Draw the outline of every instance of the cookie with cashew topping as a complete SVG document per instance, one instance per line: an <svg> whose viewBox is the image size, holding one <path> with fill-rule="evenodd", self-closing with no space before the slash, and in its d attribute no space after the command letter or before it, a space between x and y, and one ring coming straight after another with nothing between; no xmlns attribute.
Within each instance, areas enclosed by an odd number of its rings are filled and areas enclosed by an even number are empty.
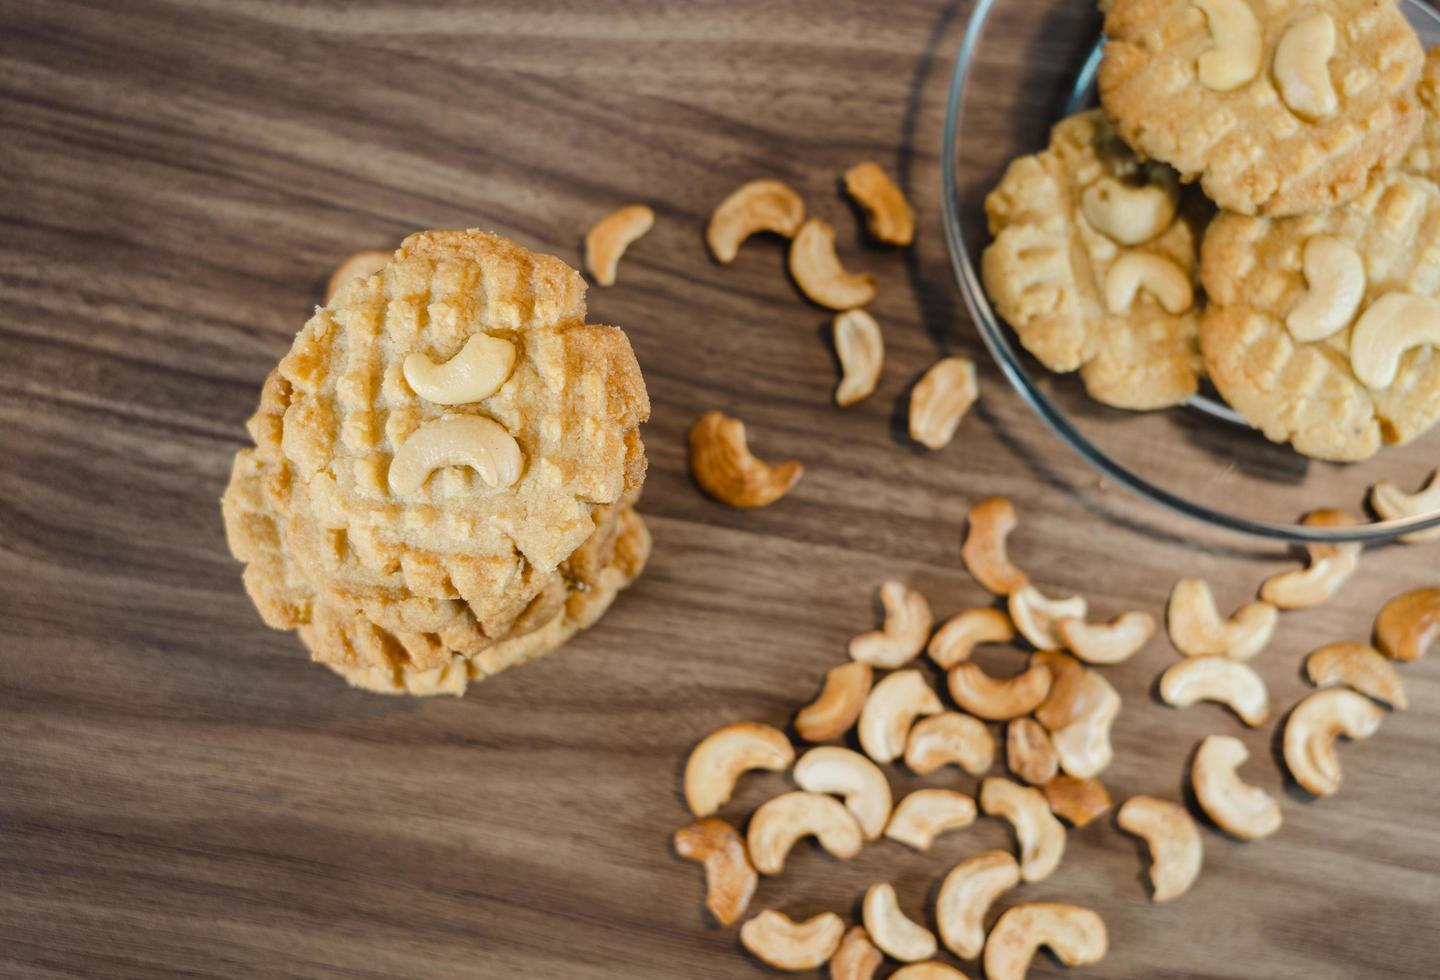
<svg viewBox="0 0 1440 980"><path fill-rule="evenodd" d="M926 852L938 835L952 830L963 829L972 825L976 817L975 801L965 794L949 789L928 788L912 791L897 804L885 832L885 837L921 852Z"/></svg>
<svg viewBox="0 0 1440 980"><path fill-rule="evenodd" d="M1306 568L1276 574L1265 581L1260 588L1260 599L1280 609L1305 608L1323 603L1333 596L1358 569L1362 546L1358 543L1313 543L1306 546L1309 562ZM1358 522L1354 517L1342 511L1325 509L1308 513L1302 523L1308 526L1334 528L1355 526Z"/></svg>
<svg viewBox="0 0 1440 980"><path fill-rule="evenodd" d="M744 423L713 409L701 417L692 427L689 434L690 470L698 485L714 499L736 508L749 509L769 506L788 494L799 481L804 471L803 465L795 459L772 465L753 455L750 451Z"/></svg>
<svg viewBox="0 0 1440 980"><path fill-rule="evenodd" d="M1009 323L1026 349L1054 373L1079 372L1089 396L1114 407L1143 411L1177 405L1197 391L1200 363L1197 342L1198 307L1195 301L1199 211L1181 206L1180 184L1167 166L1143 162L1124 145L1102 112L1095 110L1066 118L1054 127L1046 150L1014 160L985 204L993 240L982 256L983 283L997 312Z"/></svg>
<svg viewBox="0 0 1440 980"><path fill-rule="evenodd" d="M920 592L899 582L890 581L882 585L879 593L884 612L884 623L882 629L859 635L850 640L849 651L852 659L886 669L895 669L905 665L919 655L930 635L933 619L929 604Z"/></svg>
<svg viewBox="0 0 1440 980"><path fill-rule="evenodd" d="M758 883L758 877L748 857L744 841L731 825L717 818L710 817L699 820L676 830L673 841L676 853L683 858L703 863L707 885L706 906L720 924L729 925L738 920L748 906Z"/></svg>
<svg viewBox="0 0 1440 980"><path fill-rule="evenodd" d="M1413 94L1424 56L1414 33L1395 4L1374 5L1367 0L1320 0L1302 5L1267 5L1235 0L1116 0L1105 19L1106 48L1098 76L1101 101L1120 133L1142 156L1173 165L1185 181L1198 180L1207 195L1225 210L1242 214L1288 215L1313 213L1344 204L1363 191L1369 178L1400 162L1419 133L1422 112Z"/></svg>
<svg viewBox="0 0 1440 980"><path fill-rule="evenodd" d="M991 497L977 503L970 508L967 517L967 530L961 553L963 562L970 573L986 589L996 595L1007 596L1025 586L1029 577L1009 560L1007 545L1009 536L1018 524L1018 518L1012 502L1003 497Z"/></svg>
<svg viewBox="0 0 1440 980"><path fill-rule="evenodd" d="M944 709L938 697L919 670L907 669L889 674L874 686L862 709L858 724L858 737L863 750L875 763L886 764L892 762L904 753L910 729L918 718L938 714Z"/></svg>
<svg viewBox="0 0 1440 980"><path fill-rule="evenodd" d="M809 792L839 795L859 824L866 840L874 840L881 836L890 818L892 807L891 790L884 774L869 758L845 748L825 746L809 750L795 765L792 776L797 786Z"/></svg>
<svg viewBox="0 0 1440 980"><path fill-rule="evenodd" d="M1071 966L1090 965L1103 959L1108 950L1108 936L1103 920L1093 911L1076 905L1047 902L1027 902L1009 908L1000 916L987 939L984 950L984 967L987 980L1024 980L1035 953L1043 946L1049 948L1064 965Z"/></svg>
<svg viewBox="0 0 1440 980"><path fill-rule="evenodd" d="M773 798L760 806L751 818L747 831L747 848L756 871L768 876L778 875L783 869L787 855L801 838L811 836L832 856L844 860L856 857L863 845L863 835L858 821L839 801L827 795L803 791L792 791Z"/></svg>
<svg viewBox="0 0 1440 980"><path fill-rule="evenodd" d="M795 972L817 969L828 961L838 948L845 932L845 921L833 912L825 912L798 923L776 910L767 909L748 920L740 929L740 941L746 949L767 964L780 970Z"/></svg>
<svg viewBox="0 0 1440 980"><path fill-rule="evenodd" d="M799 711L795 719L795 730L807 742L824 742L838 738L850 730L859 718L873 681L873 668L867 663L853 661L829 669L820 697Z"/></svg>
<svg viewBox="0 0 1440 980"><path fill-rule="evenodd" d="M1167 610L1167 624L1171 641L1179 651L1187 656L1219 655L1238 660L1250 660L1265 648L1273 636L1278 623L1278 610L1267 602L1252 602L1243 606L1227 619L1221 617L1208 583L1201 579L1187 578L1178 581L1172 590Z"/></svg>
<svg viewBox="0 0 1440 980"><path fill-rule="evenodd" d="M704 817L713 814L731 797L736 782L745 772L757 769L784 771L794 762L794 749L784 734L771 726L753 722L741 722L725 726L707 735L691 752L685 768L684 789L687 804L695 816Z"/></svg>
<svg viewBox="0 0 1440 980"><path fill-rule="evenodd" d="M1262 726L1269 716L1269 702L1268 691L1262 677L1245 663L1218 656L1187 657L1166 669L1161 676L1159 686L1160 697L1169 705L1180 708L1189 707L1201 701L1212 701L1225 705L1250 727Z"/></svg>
<svg viewBox="0 0 1440 980"><path fill-rule="evenodd" d="M1004 851L994 850L977 855L955 866L945 877L936 898L935 917L941 939L945 946L960 959L974 959L980 955L985 941L984 919L988 911L1000 895L1019 884L1021 879L1020 867L1013 856Z"/></svg>
<svg viewBox="0 0 1440 980"><path fill-rule="evenodd" d="M991 769L995 755L995 739L984 722L968 715L947 711L920 720L910 729L903 757L908 768L920 775L927 775L948 764L953 764L974 776Z"/></svg>
<svg viewBox="0 0 1440 980"><path fill-rule="evenodd" d="M1341 783L1341 772L1335 741L1342 734L1352 740L1368 738L1377 731L1383 719L1383 712L1373 701L1361 694L1345 688L1327 688L1309 695L1294 708L1285 724L1282 747L1285 764L1300 787L1317 796L1330 796L1337 792Z"/></svg>
<svg viewBox="0 0 1440 980"><path fill-rule="evenodd" d="M1319 687L1344 686L1388 705L1396 711L1407 710L1408 699L1402 680L1389 659L1367 644L1348 642L1337 642L1319 648L1308 655L1305 661L1305 670L1308 681Z"/></svg>
<svg viewBox="0 0 1440 980"><path fill-rule="evenodd" d="M982 783L979 799L981 808L987 815L1003 817L1010 823L1015 833L1020 852L1019 862L1023 879L1028 882L1039 881L1050 876L1058 866L1065 850L1066 831L1053 814L1041 792L1000 777L987 777Z"/></svg>
<svg viewBox="0 0 1440 980"><path fill-rule="evenodd" d="M1281 827L1282 817L1279 805L1270 794L1241 780L1236 771L1248 758L1249 752L1240 740L1231 736L1211 735L1205 738L1196 753L1191 767L1191 785L1200 806L1219 827L1238 838L1252 840L1271 835Z"/></svg>
<svg viewBox="0 0 1440 980"><path fill-rule="evenodd" d="M928 959L936 953L938 946L934 935L927 929L905 915L899 906L894 887L888 883L878 883L867 889L862 905L862 916L865 927L874 944L888 955L902 962L915 962Z"/></svg>
<svg viewBox="0 0 1440 980"><path fill-rule="evenodd" d="M1135 796L1126 800L1117 812L1116 821L1122 830L1140 837L1147 843L1152 861L1149 871L1152 887L1152 900L1158 903L1172 900L1189 891L1198 877L1203 861L1203 844L1196 824L1184 807L1177 803L1148 796Z"/></svg>

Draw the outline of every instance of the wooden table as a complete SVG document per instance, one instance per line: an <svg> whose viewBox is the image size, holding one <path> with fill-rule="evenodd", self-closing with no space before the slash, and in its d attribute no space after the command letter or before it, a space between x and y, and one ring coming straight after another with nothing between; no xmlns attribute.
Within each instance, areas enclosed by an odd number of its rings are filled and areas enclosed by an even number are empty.
<svg viewBox="0 0 1440 980"><path fill-rule="evenodd" d="M738 719L785 724L855 633L873 625L872 589L889 576L917 584L942 615L988 601L957 560L964 511L983 494L1010 494L1023 513L1015 554L1050 589L1086 592L1097 615L1161 607L1177 576L1205 575L1229 609L1294 556L1202 532L1104 485L1038 424L985 360L952 283L938 219L939 128L967 3L690 3L645 13L626 3L333 3L11 0L0 8L0 332L0 973L7 977L720 978L766 973L702 913L699 869L671 855L668 835L686 819L677 780L686 751L711 728ZM591 291L592 318L626 326L647 374L655 414L645 431L651 466L644 507L657 543L650 571L597 628L558 655L481 685L463 700L395 700L350 690L255 616L225 545L217 501L265 372L287 348L333 265L358 248L391 246L413 228L486 226L576 262L582 232L609 208L638 198L654 204L658 225L624 260L619 287ZM1286 826L1274 839L1245 845L1206 830L1206 870L1192 894L1159 908L1147 902L1140 849L1105 819L1073 834L1060 871L1012 896L1088 903L1109 923L1111 955L1084 975L1143 978L1428 977L1440 972L1439 658L1406 667L1412 710L1388 718L1377 738L1344 747L1344 791L1318 803L1282 783L1272 726L1249 733L1216 706L1174 711L1150 696L1153 679L1175 654L1163 639L1109 676L1126 699L1106 780L1118 799L1139 791L1179 798L1188 753L1207 732L1238 733L1252 749L1249 777L1283 796ZM752 242L731 269L709 262L699 235L710 208L740 180L784 178L841 229L843 252L877 274L890 363L878 396L844 413L833 408L827 315L797 297L776 241ZM881 845L842 865L806 845L756 900L798 916L854 908L868 883L892 879L915 916L954 861L1010 840L1003 824L985 819L922 856ZM1363 637L1385 597L1435 577L1435 548L1380 550L1335 602L1289 616L1259 665L1281 713L1305 691L1299 658L1322 641ZM703 498L685 473L685 430L710 407L743 416L758 453L807 463L800 487L776 507L739 514ZM902 437L907 389L940 352L967 352L982 360L983 401L945 452L924 453ZM840 170L868 157L899 173L923 218L914 251L867 250L835 185ZM786 783L773 774L748 780L729 814L739 819ZM1031 976L1066 975L1043 956Z"/></svg>

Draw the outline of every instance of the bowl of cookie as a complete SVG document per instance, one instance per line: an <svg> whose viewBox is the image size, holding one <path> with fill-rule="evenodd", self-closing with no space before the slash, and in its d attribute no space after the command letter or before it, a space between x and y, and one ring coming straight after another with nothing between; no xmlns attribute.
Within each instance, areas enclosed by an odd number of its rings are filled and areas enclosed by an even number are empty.
<svg viewBox="0 0 1440 980"><path fill-rule="evenodd" d="M973 322L1003 375L1051 428L1105 477L1172 510L1231 531L1295 542L1417 540L1440 538L1440 146L1440 15L1419 0L1104 0L1101 5L980 0L972 13L952 77L942 157L945 230L955 273ZM1336 509L1358 516L1334 521Z"/></svg>

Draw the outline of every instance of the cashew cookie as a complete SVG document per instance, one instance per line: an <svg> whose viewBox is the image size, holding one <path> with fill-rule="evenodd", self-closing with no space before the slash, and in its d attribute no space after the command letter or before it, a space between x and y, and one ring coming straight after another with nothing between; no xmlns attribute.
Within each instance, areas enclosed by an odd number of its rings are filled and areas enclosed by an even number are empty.
<svg viewBox="0 0 1440 980"><path fill-rule="evenodd" d="M1440 45L1432 48L1427 53L1421 78L1416 92L1424 114L1420 135L1401 165L1407 171L1434 181L1440 181Z"/></svg>

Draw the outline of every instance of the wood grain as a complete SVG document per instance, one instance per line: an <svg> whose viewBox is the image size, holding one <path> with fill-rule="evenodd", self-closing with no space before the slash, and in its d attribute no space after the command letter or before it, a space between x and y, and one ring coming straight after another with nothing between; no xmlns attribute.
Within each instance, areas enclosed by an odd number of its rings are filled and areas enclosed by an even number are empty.
<svg viewBox="0 0 1440 980"><path fill-rule="evenodd" d="M1290 558L1174 520L1102 484L1044 430L982 359L983 400L950 449L930 455L902 438L906 390L940 352L981 353L952 285L938 220L939 133L948 71L968 7L915 2L755 3L326 3L13 0L0 6L0 447L0 975L21 978L754 977L766 972L702 914L699 869L670 855L669 834L686 819L676 777L688 747L716 725L746 718L784 724L873 616L872 589L891 575L921 586L941 615L988 601L957 561L963 513L981 495L1008 493L1022 509L1017 559L1050 589L1085 591L1097 614L1160 608L1178 575L1205 575L1230 607ZM225 546L217 501L265 372L284 351L337 260L422 227L486 226L576 262L583 230L614 206L641 198L656 208L657 227L624 258L617 288L591 291L592 318L628 328L655 401L646 502L657 544L651 571L596 630L562 653L484 684L463 700L401 701L350 691L255 617ZM1433 977L1440 948L1439 660L1406 666L1412 705L1369 741L1344 747L1345 789L1318 804L1282 787L1270 729L1246 733L1218 708L1168 709L1149 696L1152 680L1174 655L1160 642L1109 676L1125 698L1110 789L1178 797L1187 754L1210 731L1240 733L1254 753L1247 773L1284 797L1286 828L1271 841L1243 845L1206 831L1207 865L1195 892L1171 906L1149 906L1137 847L1105 820L1073 834L1059 873L1022 894L1093 904L1111 926L1112 954L1088 975L1122 978ZM876 398L837 412L826 315L797 297L776 242L753 242L730 269L709 263L700 236L707 211L742 179L787 179L840 230L846 259L877 273L889 368ZM915 916L955 860L1009 842L1003 825L986 819L923 857L876 845L843 866L807 849L757 899L796 915L853 910L865 885L891 879ZM1435 548L1372 552L1360 577L1331 605L1287 616L1260 668L1281 707L1301 696L1300 656L1325 641L1361 638L1387 595L1436 578ZM806 462L797 491L767 511L733 513L700 496L684 470L685 429L710 407L745 418L757 453ZM914 251L870 250L835 185L843 168L869 157L900 174L922 219ZM1027 115L996 118L992 135L1023 146L1054 93L1034 91ZM727 814L739 819L785 782L772 774L748 781ZM1303 508L1290 487L1271 480L1255 502L1287 513ZM997 69L1045 51L1020 38L996 52ZM1043 959L1031 976L1065 974Z"/></svg>

